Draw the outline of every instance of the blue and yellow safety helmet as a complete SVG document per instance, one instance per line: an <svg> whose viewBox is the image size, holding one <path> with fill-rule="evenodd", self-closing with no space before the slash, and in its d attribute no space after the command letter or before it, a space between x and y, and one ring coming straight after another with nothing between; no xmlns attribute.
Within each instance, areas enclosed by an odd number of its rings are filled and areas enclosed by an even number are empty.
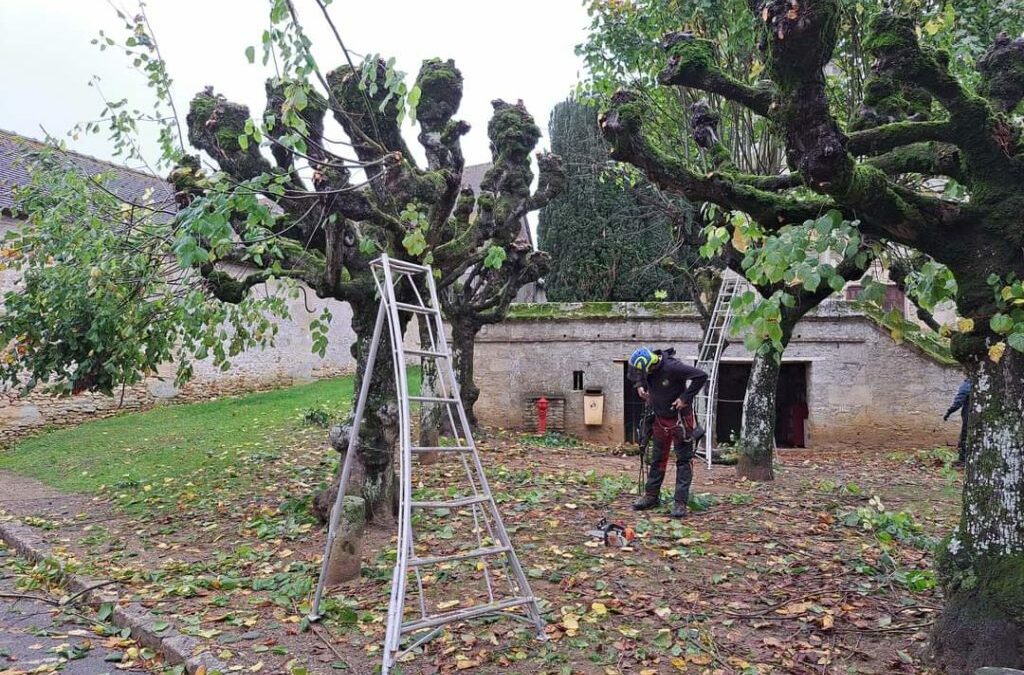
<svg viewBox="0 0 1024 675"><path fill-rule="evenodd" d="M642 347L635 350L629 358L629 365L633 368L645 373L649 371L652 367L660 361L660 356L656 354L646 347Z"/></svg>

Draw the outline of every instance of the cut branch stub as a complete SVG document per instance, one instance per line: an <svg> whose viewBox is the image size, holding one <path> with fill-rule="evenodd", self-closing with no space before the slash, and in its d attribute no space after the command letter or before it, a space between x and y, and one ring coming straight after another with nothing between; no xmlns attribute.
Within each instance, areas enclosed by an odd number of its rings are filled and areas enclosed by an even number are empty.
<svg viewBox="0 0 1024 675"><path fill-rule="evenodd" d="M1024 98L1024 38L1020 37L1011 41L1009 37L1001 33L993 44L978 61L977 66L982 78L980 93L991 101L1001 112L1012 113Z"/></svg>
<svg viewBox="0 0 1024 675"><path fill-rule="evenodd" d="M399 152L408 160L411 156L402 137L398 121L397 99L383 87L378 88L371 96L369 87L362 86L360 72L346 65L329 72L326 77L331 93L330 103L333 114L351 140L358 155L362 161L371 162L380 158L382 149L389 152ZM380 83L385 81L387 69L384 61L378 61L376 78Z"/></svg>
<svg viewBox="0 0 1024 675"><path fill-rule="evenodd" d="M425 131L440 133L445 130L448 123L459 109L463 93L463 76L452 59L445 61L436 58L424 60L416 81L421 93L416 116L418 121Z"/></svg>
<svg viewBox="0 0 1024 675"><path fill-rule="evenodd" d="M308 156L318 162L328 161L329 155L323 146L323 121L328 102L317 92L311 88L305 92L307 101L305 107L297 113L306 126L306 130L301 130L301 134L304 138ZM288 83L271 77L265 84L267 103L264 115L269 136L278 141L290 131L282 123ZM290 170L292 166L292 153L279 143L273 143L271 149L276 161L282 169ZM339 187L347 182L347 174L344 180L333 187Z"/></svg>
<svg viewBox="0 0 1024 675"><path fill-rule="evenodd" d="M238 180L248 180L270 171L270 163L261 155L257 142L249 143L244 150L238 138L246 133L246 123L250 118L249 109L243 105L227 101L223 96L215 94L212 87L207 87L192 99L187 119L189 141L193 146L207 152L220 166L227 173Z"/></svg>
<svg viewBox="0 0 1024 675"><path fill-rule="evenodd" d="M519 224L516 217L521 211L521 205L529 200L533 174L530 164L530 155L540 138L540 131L521 100L514 105L498 99L491 102L495 112L487 126L493 162L481 182L481 194L478 203L482 220L481 224L487 236L500 236L504 240L512 240L518 233Z"/></svg>
<svg viewBox="0 0 1024 675"><path fill-rule="evenodd" d="M836 43L839 11L835 0L766 0L759 4L759 17L766 33L766 67L780 90L775 103L775 117L785 129L787 159L790 167L800 172L809 186L825 193L831 184L843 186L850 182L853 172L853 162L845 149L845 138L831 114L827 100L823 67L830 59Z"/></svg>
<svg viewBox="0 0 1024 675"><path fill-rule="evenodd" d="M175 187L175 200L179 209L185 209L197 197L202 195L206 187L206 181L202 171L199 156L186 154L182 156L178 163L168 175L167 181Z"/></svg>
<svg viewBox="0 0 1024 675"><path fill-rule="evenodd" d="M423 62L416 83L421 95L415 113L421 129L418 139L425 151L430 170L445 169L449 171L445 204L449 209L459 190L464 161L460 144L461 137L468 133L470 127L467 123L453 119L461 103L463 92L463 78L453 60L428 59Z"/></svg>

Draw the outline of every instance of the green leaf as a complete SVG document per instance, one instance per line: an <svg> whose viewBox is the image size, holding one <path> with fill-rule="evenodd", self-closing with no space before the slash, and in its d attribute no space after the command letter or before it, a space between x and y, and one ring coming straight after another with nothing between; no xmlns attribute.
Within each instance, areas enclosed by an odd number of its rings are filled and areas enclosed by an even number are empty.
<svg viewBox="0 0 1024 675"><path fill-rule="evenodd" d="M1010 347L1020 352L1024 352L1024 324L1017 324L1017 332L1016 332L1008 336L1006 341Z"/></svg>
<svg viewBox="0 0 1024 675"><path fill-rule="evenodd" d="M492 245L489 249L483 264L485 268L499 270L507 257L506 251L501 246Z"/></svg>
<svg viewBox="0 0 1024 675"><path fill-rule="evenodd" d="M162 632L168 629L170 625L168 621L156 621L152 626L153 631L158 632Z"/></svg>
<svg viewBox="0 0 1024 675"><path fill-rule="evenodd" d="M1011 332L1014 326L1014 321L1009 315L998 313L990 319L990 326L993 331L1001 335L1005 335Z"/></svg>
<svg viewBox="0 0 1024 675"><path fill-rule="evenodd" d="M404 237L402 243L404 248L410 255L417 256L421 255L427 249L427 243L421 228L417 228Z"/></svg>
<svg viewBox="0 0 1024 675"><path fill-rule="evenodd" d="M249 63L253 64L255 60L255 48L252 46L248 46L245 50L245 55Z"/></svg>
<svg viewBox="0 0 1024 675"><path fill-rule="evenodd" d="M249 139L247 135L243 133L244 134L239 134L238 139L238 143L242 151L247 151L249 143Z"/></svg>
<svg viewBox="0 0 1024 675"><path fill-rule="evenodd" d="M301 111L307 107L308 103L308 99L305 90L301 87L295 87L292 98L292 104L297 111Z"/></svg>

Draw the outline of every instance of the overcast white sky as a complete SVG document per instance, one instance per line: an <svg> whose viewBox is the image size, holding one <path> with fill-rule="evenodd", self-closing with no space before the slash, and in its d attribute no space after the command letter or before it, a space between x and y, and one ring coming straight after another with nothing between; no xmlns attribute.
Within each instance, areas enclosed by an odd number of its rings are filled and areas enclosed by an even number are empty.
<svg viewBox="0 0 1024 675"><path fill-rule="evenodd" d="M579 0L335 0L330 8L350 51L395 56L398 67L414 76L425 57L454 58L465 76L465 95L459 116L474 127L463 143L467 164L482 163L490 160L486 135L492 99L523 100L545 133L551 108L566 97L580 75L581 66L572 49L583 37L588 18ZM108 99L128 98L137 107L149 107L151 99L143 80L116 50L101 51L89 42L102 29L122 37L121 23L105 0L0 0L0 128L37 138L42 136L41 126L55 136L64 136L76 123L96 119L103 103L87 82L97 74ZM270 73L259 64L249 65L243 53L248 45L257 45L266 23L267 0L148 0L148 13L173 79L175 97L182 116L193 93L208 85L260 115L264 107L263 82ZM295 0L322 67L333 68L344 59L310 0ZM111 147L103 134L68 141L70 149L111 160ZM415 130L409 126L407 136L415 147ZM115 0L131 9L135 0Z"/></svg>

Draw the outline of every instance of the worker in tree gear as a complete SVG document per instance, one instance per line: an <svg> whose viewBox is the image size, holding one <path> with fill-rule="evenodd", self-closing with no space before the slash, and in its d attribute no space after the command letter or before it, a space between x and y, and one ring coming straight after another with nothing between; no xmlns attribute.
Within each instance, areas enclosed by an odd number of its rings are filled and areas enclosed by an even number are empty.
<svg viewBox="0 0 1024 675"><path fill-rule="evenodd" d="M657 507L660 503L660 490L665 476L671 448L675 445L677 473L672 518L683 518L686 514L692 475L691 461L694 455L694 431L696 427L692 404L694 398L707 382L709 376L703 371L674 359L674 349L656 350L643 347L634 351L629 359L630 375L639 396L649 404L654 413L653 432L653 458L644 494L634 505L634 510L645 510Z"/></svg>
<svg viewBox="0 0 1024 675"><path fill-rule="evenodd" d="M966 443L969 413L969 402L971 391L971 385L970 380L965 378L959 387L952 404L943 417L944 421L949 419L949 417L959 409L961 413L961 429L958 444L958 455L957 464L962 465L966 457Z"/></svg>

